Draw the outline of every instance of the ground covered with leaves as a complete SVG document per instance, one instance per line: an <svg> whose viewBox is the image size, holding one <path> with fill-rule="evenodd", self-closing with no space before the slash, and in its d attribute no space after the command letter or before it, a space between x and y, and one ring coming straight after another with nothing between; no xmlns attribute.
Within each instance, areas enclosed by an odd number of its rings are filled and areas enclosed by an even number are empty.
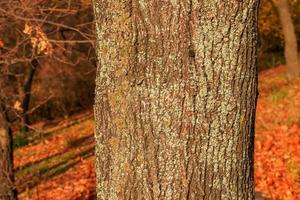
<svg viewBox="0 0 300 200"><path fill-rule="evenodd" d="M259 95L256 118L255 158L255 172L256 190L263 193L268 199L281 200L300 200L300 78L289 83L286 77L284 65L261 73L259 77Z"/></svg>
<svg viewBox="0 0 300 200"><path fill-rule="evenodd" d="M52 122L44 122L35 125L36 133L29 133L26 142L22 142L22 138L18 137L16 139L20 145L15 149L15 158L16 180L20 199L66 200L95 199L94 146L94 141L93 134L94 124L92 112L85 112L69 118ZM255 179L256 191L260 193L268 199L275 200L300 200L300 78L289 83L286 78L285 73L285 68L282 66L267 71L260 74L259 79L259 94L256 122L255 155Z"/></svg>

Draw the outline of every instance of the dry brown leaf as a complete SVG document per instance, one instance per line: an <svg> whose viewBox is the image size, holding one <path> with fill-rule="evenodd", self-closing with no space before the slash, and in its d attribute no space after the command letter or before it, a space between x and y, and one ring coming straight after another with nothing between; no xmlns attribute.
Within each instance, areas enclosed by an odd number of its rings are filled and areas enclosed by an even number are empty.
<svg viewBox="0 0 300 200"><path fill-rule="evenodd" d="M2 40L0 40L0 48L3 48L4 46L4 44Z"/></svg>
<svg viewBox="0 0 300 200"><path fill-rule="evenodd" d="M21 103L18 101L16 101L14 105L14 109L16 109L18 111L23 111L22 106L21 108Z"/></svg>
<svg viewBox="0 0 300 200"><path fill-rule="evenodd" d="M26 23L24 27L23 33L30 35L31 34L33 29L32 26L31 26Z"/></svg>

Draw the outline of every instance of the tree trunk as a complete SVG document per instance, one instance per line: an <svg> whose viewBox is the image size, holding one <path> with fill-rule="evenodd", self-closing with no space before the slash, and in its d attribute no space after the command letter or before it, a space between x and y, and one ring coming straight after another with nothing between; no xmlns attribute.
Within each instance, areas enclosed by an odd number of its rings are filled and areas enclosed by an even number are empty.
<svg viewBox="0 0 300 200"><path fill-rule="evenodd" d="M27 132L29 130L28 127L29 120L28 115L28 113L27 113L29 109L31 95L31 91L33 79L38 66L39 66L37 59L33 59L31 63L31 67L30 68L29 73L24 84L23 90L22 109L22 116L21 121L22 119L21 126L22 126L21 128L23 132Z"/></svg>
<svg viewBox="0 0 300 200"><path fill-rule="evenodd" d="M7 121L3 105L2 105L0 101L0 200L13 200L17 199L16 190L14 186L13 164L13 153L12 138L12 134L7 122Z"/></svg>
<svg viewBox="0 0 300 200"><path fill-rule="evenodd" d="M218 199L243 200L254 199L253 171L254 128L257 91L256 48L257 42L257 14L258 0L205 0L200 2L193 0L171 0L167 1L145 0L94 0L94 8L96 23L98 67L96 80L95 117L97 192L98 199L120 200L127 199L181 200L186 199Z"/></svg>
<svg viewBox="0 0 300 200"><path fill-rule="evenodd" d="M289 9L289 5L288 0L279 0L274 3L276 4L279 15L280 20L282 27L284 38L285 46L285 50L284 55L285 53L285 58L288 70L288 73L289 79L292 79L299 76L300 74L300 69L298 65L298 56L297 41L296 37L295 30L291 16Z"/></svg>

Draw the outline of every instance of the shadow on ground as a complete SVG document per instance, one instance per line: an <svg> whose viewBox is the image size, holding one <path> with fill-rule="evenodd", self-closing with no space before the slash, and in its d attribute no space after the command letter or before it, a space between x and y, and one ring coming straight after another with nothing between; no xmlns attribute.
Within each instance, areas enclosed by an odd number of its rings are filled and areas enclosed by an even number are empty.
<svg viewBox="0 0 300 200"><path fill-rule="evenodd" d="M82 161L94 155L94 141L93 134L88 135L79 138L73 139L67 141L67 148L63 151L53 155L50 157L45 158L26 164L15 169L16 171L16 181L17 187L19 192L23 192L24 190L33 188L41 182L47 180L56 176L60 174L64 173Z"/></svg>

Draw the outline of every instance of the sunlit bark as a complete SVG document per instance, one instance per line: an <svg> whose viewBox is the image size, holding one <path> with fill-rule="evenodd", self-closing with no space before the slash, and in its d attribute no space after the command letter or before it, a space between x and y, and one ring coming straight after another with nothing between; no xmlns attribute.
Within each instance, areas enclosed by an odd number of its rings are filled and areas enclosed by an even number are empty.
<svg viewBox="0 0 300 200"><path fill-rule="evenodd" d="M258 0L205 0L201 1L189 0L146 1L142 0L94 0L94 8L96 23L98 67L96 80L95 119L97 190L98 199L131 199L135 200L144 199L180 200L185 199L239 199L243 200L254 199L253 172L254 127L257 91L256 53L257 35L257 12Z"/></svg>

